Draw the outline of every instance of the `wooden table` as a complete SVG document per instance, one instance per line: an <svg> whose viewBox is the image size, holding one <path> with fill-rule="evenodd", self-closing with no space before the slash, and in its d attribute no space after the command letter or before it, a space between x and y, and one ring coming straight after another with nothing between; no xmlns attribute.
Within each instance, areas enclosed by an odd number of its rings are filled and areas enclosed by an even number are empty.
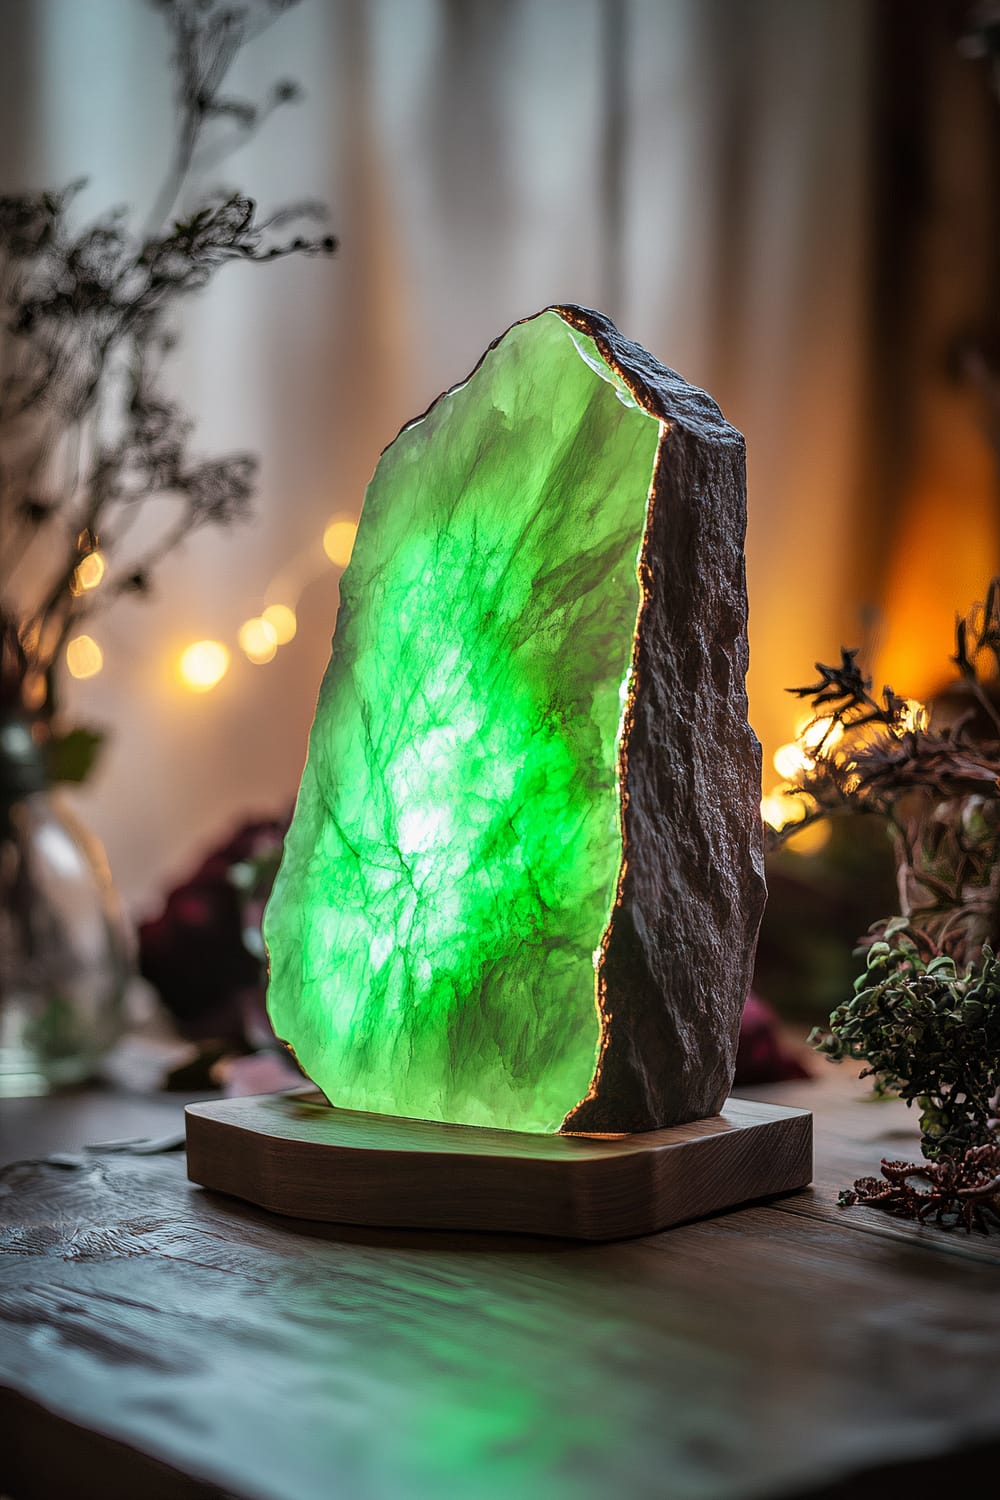
<svg viewBox="0 0 1000 1500"><path fill-rule="evenodd" d="M182 1156L73 1155L4 1169L0 1192L0 1492L16 1497L129 1499L226 1495L262 1500L722 1500L737 1497L802 1496L941 1495L996 1469L1000 1448L1000 1240L902 1224L867 1209L836 1207L836 1190L889 1156L917 1154L913 1119L901 1105L862 1103L866 1088L831 1066L817 1082L753 1090L754 1095L815 1110L818 1165L813 1189L644 1239L604 1246L512 1238L353 1230L282 1221L188 1185ZM152 1134L179 1117L179 1106L93 1095L47 1105L0 1104L0 1130L8 1157L134 1132L141 1116Z"/></svg>

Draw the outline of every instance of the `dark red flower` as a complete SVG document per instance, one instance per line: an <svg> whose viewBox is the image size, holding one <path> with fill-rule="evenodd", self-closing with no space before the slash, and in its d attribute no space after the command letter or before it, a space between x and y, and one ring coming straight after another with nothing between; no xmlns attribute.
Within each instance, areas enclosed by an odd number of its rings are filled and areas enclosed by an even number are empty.
<svg viewBox="0 0 1000 1500"><path fill-rule="evenodd" d="M195 1040L210 1038L246 1044L248 1030L259 1028L263 1014L263 965L244 943L243 896L232 876L234 867L280 850L289 819L264 818L243 823L228 840L214 849L192 875L168 895L162 915L139 926L140 972L156 988L183 1036Z"/></svg>

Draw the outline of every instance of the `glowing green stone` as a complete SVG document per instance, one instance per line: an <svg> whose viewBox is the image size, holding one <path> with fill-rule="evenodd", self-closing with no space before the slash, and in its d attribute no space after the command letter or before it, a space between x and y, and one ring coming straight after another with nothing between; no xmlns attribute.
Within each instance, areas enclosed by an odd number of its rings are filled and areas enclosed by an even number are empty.
<svg viewBox="0 0 1000 1500"><path fill-rule="evenodd" d="M588 309L560 306L517 325L493 345L473 375L405 429L383 456L366 496L296 810L264 929L271 956L270 1010L275 1029L337 1106L526 1130L643 1131L716 1113L728 1094L764 895L759 747L746 720L745 466L743 441L712 401Z"/></svg>
<svg viewBox="0 0 1000 1500"><path fill-rule="evenodd" d="M265 925L271 968L269 1007L273 1024L332 1102L343 1107L529 1130L555 1130L591 1088L602 1033L595 996L598 957L615 899L623 853L618 749L640 599L637 571L661 423L640 407L587 335L550 310L515 327L488 353L475 374L402 432L383 455L367 492L353 555L344 578L331 660L322 686L296 811Z"/></svg>

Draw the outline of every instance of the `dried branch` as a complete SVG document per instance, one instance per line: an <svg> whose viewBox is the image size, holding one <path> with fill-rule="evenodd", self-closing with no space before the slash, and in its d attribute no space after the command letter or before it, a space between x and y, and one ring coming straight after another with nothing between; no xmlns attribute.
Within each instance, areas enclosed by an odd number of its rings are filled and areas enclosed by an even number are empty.
<svg viewBox="0 0 1000 1500"><path fill-rule="evenodd" d="M940 1226L964 1228L968 1234L974 1229L984 1233L1000 1229L1000 1144L983 1144L955 1157L947 1157L932 1163L910 1163L882 1160L880 1178L867 1177L857 1180L852 1190L841 1192L839 1200L842 1207L850 1207L858 1203L874 1206L896 1217L924 1223L932 1220Z"/></svg>
<svg viewBox="0 0 1000 1500"><path fill-rule="evenodd" d="M8 333L0 360L0 618L22 643L24 681L48 680L48 710L61 651L74 625L125 593L146 594L155 568L171 548L202 526L224 526L247 517L255 488L256 460L247 453L208 458L190 452L194 423L162 390L162 373L174 343L169 319L182 299L203 290L222 267L233 262L264 263L289 255L329 255L337 248L334 236L301 233L301 227L324 217L323 207L310 200L262 216L250 196L233 191L204 194L188 213L167 223L204 145L220 159L219 143L205 142L206 130L221 120L229 130L228 145L242 140L276 109L301 97L297 84L277 81L262 105L222 92L238 51L295 0L262 0L237 6L215 0L151 0L164 15L173 39L179 129L174 156L145 234L132 231L126 209L115 209L80 229L71 220L81 181L63 190L0 198L0 317ZM178 515L162 539L139 558L120 559L120 543L145 501L160 495L174 500ZM76 586L81 563L99 548L108 573L96 597Z"/></svg>
<svg viewBox="0 0 1000 1500"><path fill-rule="evenodd" d="M896 848L901 914L926 929L961 963L976 959L984 942L1000 940L1000 869L996 844L1000 831L1000 718L997 711L995 665L1000 657L1000 580L992 581L983 603L957 622L954 661L959 673L956 687L929 711L885 686L880 701L872 696L871 683L858 668L856 650L843 650L838 666L817 665L819 680L790 692L811 699L814 717L801 736L798 770L782 790L790 815L780 828L768 828L769 848L776 849L805 824L831 815L873 814L885 820Z"/></svg>
<svg viewBox="0 0 1000 1500"><path fill-rule="evenodd" d="M1000 966L988 946L979 959L962 970L928 931L898 917L881 928L868 950L865 970L855 983L854 997L832 1013L828 1030L815 1030L810 1040L830 1059L862 1061L867 1065L861 1076L874 1078L877 1092L894 1094L919 1107L923 1152L930 1159L992 1142L1000 1077Z"/></svg>

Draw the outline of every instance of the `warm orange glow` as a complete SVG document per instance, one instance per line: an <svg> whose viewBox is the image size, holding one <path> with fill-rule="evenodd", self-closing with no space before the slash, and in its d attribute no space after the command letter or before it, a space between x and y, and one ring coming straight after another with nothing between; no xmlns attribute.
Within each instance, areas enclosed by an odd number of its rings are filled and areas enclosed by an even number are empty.
<svg viewBox="0 0 1000 1500"><path fill-rule="evenodd" d="M94 589L99 586L106 572L106 563L103 554L97 549L86 554L80 561L74 571L70 584L71 592L75 595Z"/></svg>
<svg viewBox="0 0 1000 1500"><path fill-rule="evenodd" d="M954 668L948 659L954 649L955 618L983 596L1000 547L1000 516L996 502L996 464L992 444L984 440L984 429L974 418L970 386L947 379L942 370L936 379L921 381L924 409L913 417L914 446L907 455L912 481L896 513L892 541L883 561L881 647L872 669L877 688L886 682L901 694L930 698L954 679ZM978 294L965 288L961 294L974 298Z"/></svg>
<svg viewBox="0 0 1000 1500"><path fill-rule="evenodd" d="M103 666L103 653L99 645L89 635L83 634L71 639L66 648L66 665L72 677L79 679L87 679L99 673Z"/></svg>
<svg viewBox="0 0 1000 1500"><path fill-rule="evenodd" d="M226 674L230 661L230 653L223 643L212 640L202 640L187 647L179 658L178 668L181 679L186 687L195 692L204 693L214 688Z"/></svg>
<svg viewBox="0 0 1000 1500"><path fill-rule="evenodd" d="M297 630L297 619L294 610L289 606L282 604L273 604L267 606L262 612L261 618L274 629L277 645L285 645L294 638Z"/></svg>
<svg viewBox="0 0 1000 1500"><path fill-rule="evenodd" d="M274 658L278 645L278 637L274 626L262 617L255 617L243 623L238 634L239 645L249 660L255 664L266 664Z"/></svg>
<svg viewBox="0 0 1000 1500"><path fill-rule="evenodd" d="M324 551L331 562L343 568L348 564L352 552L357 529L357 522L353 519L341 516L334 518L326 528L323 535L323 545Z"/></svg>
<svg viewBox="0 0 1000 1500"><path fill-rule="evenodd" d="M40 627L36 620L18 627L18 638L25 651L29 656L34 654L39 644L40 636Z"/></svg>
<svg viewBox="0 0 1000 1500"><path fill-rule="evenodd" d="M824 819L813 823L790 835L786 847L797 854L812 855L821 851L829 843L831 832L829 821Z"/></svg>
<svg viewBox="0 0 1000 1500"><path fill-rule="evenodd" d="M36 712L43 707L47 698L47 686L44 674L37 671L27 673L22 688L22 697L25 707Z"/></svg>

